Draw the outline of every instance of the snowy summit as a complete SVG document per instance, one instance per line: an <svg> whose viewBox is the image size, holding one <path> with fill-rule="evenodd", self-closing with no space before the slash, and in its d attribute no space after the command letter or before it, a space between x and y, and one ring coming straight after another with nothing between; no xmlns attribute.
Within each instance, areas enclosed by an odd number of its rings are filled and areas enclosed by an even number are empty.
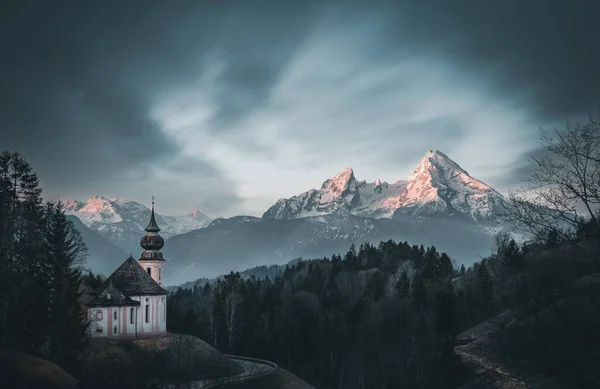
<svg viewBox="0 0 600 389"><path fill-rule="evenodd" d="M497 216L506 206L506 201L500 193L481 181L470 176L467 171L439 150L429 150L421 160L407 180L399 180L391 185L378 179L373 183L356 180L352 169L347 168L322 184L319 190L313 189L288 199L280 199L264 213L263 218L292 219L343 212L358 216L382 218L391 218L394 214L408 216L422 216L438 214L449 215L464 215L479 222L496 220Z"/></svg>

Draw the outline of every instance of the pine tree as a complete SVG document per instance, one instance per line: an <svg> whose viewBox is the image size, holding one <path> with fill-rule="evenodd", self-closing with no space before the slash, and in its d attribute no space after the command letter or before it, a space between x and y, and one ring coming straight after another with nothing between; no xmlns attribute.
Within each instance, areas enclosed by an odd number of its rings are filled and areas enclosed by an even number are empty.
<svg viewBox="0 0 600 389"><path fill-rule="evenodd" d="M5 151L0 156L0 200L2 209L0 215L0 287L0 344L39 356L46 338L49 319L45 277L40 238L43 215L41 195L37 175L33 172L31 167L20 154Z"/></svg>
<svg viewBox="0 0 600 389"><path fill-rule="evenodd" d="M86 253L86 248L80 235L72 223L65 215L62 204L48 204L46 208L47 220L45 231L45 241L47 260L49 264L51 300L50 311L52 318L49 337L49 358L68 370L76 372L77 362L77 357L86 346L86 315L79 299L81 295L80 289L82 278L79 266L83 260Z"/></svg>
<svg viewBox="0 0 600 389"><path fill-rule="evenodd" d="M376 271L372 273L372 274L367 284L367 289L375 301L379 301L383 296L385 292L386 276L380 271Z"/></svg>
<svg viewBox="0 0 600 389"><path fill-rule="evenodd" d="M522 270L524 263L522 257L522 253L517 243L512 238L507 244L507 245L500 250L498 254L501 257L503 266L512 272L517 272Z"/></svg>
<svg viewBox="0 0 600 389"><path fill-rule="evenodd" d="M446 253L442 253L440 257L436 261L435 271L436 277L440 277L444 278L452 275L454 269L451 260Z"/></svg>
<svg viewBox="0 0 600 389"><path fill-rule="evenodd" d="M426 301L427 292L427 288L424 277L419 271L415 276L413 280L412 286L411 295L415 304L420 305L424 304Z"/></svg>
<svg viewBox="0 0 600 389"><path fill-rule="evenodd" d="M410 281L406 271L402 271L400 278L397 282L396 285L396 291L399 298L404 298L409 296L410 288Z"/></svg>

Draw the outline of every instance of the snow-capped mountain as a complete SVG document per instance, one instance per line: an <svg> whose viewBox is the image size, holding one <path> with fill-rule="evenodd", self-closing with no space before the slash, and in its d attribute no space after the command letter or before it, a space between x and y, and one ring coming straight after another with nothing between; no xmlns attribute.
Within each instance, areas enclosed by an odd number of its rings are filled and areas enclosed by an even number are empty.
<svg viewBox="0 0 600 389"><path fill-rule="evenodd" d="M504 196L483 182L470 176L468 172L440 151L430 150L422 159L408 179L407 186L398 200L398 208L395 216L404 215L423 216L435 214L450 215L448 216L461 215L469 217L478 222L497 222L501 214L505 212L508 204Z"/></svg>
<svg viewBox="0 0 600 389"><path fill-rule="evenodd" d="M373 183L356 180L352 168L346 168L334 177L325 181L319 190L313 189L288 199L280 199L263 214L263 218L284 219L294 219L315 216L320 216L340 212L344 212L355 215L379 217L390 217L397 207L390 199L400 196L406 186L407 181L401 181L391 184L378 180Z"/></svg>
<svg viewBox="0 0 600 389"><path fill-rule="evenodd" d="M141 250L139 240L145 233L144 229L147 225L150 217L151 210L147 207L134 201L117 198L109 199L102 196L94 196L83 202L72 199L65 201L65 209L66 213L77 217L86 226L104 236L107 240L123 249L128 253L136 253ZM161 229L161 235L166 238L179 234L205 227L210 223L211 219L196 209L190 214L178 216L162 216L156 212L156 219Z"/></svg>
<svg viewBox="0 0 600 389"><path fill-rule="evenodd" d="M392 184L378 180L373 183L356 180L352 169L348 168L330 179L325 181L319 190L313 189L288 199L280 199L264 213L263 218L284 219L292 219L331 214L342 212L358 216L380 218L416 216L466 216L480 223L493 222L498 219L498 215L505 210L507 203L503 196L485 183L472 177L455 162L438 150L429 150L408 178Z"/></svg>
<svg viewBox="0 0 600 389"><path fill-rule="evenodd" d="M169 282L181 282L195 278L213 276L262 264L281 264L297 257L316 258L335 253L344 253L351 244L358 245L366 241L376 244L383 240L407 241L411 244L435 245L439 250L447 252L459 264L469 265L481 255L487 254L492 246L494 235L509 227L500 218L509 205L508 201L498 192L483 182L474 178L442 152L435 150L427 152L407 179L390 184L380 180L370 183L357 180L352 169L348 168L323 183L319 189L313 189L299 195L278 201L259 218L244 216L215 220L206 228L173 237L166 242L164 252L170 260Z"/></svg>
<svg viewBox="0 0 600 389"><path fill-rule="evenodd" d="M201 212L196 208L190 213L178 216L162 216L162 217L166 223L165 228L160 232L167 236L177 235L208 226L213 219Z"/></svg>
<svg viewBox="0 0 600 389"><path fill-rule="evenodd" d="M179 283L202 277L210 277L258 265L281 264L298 257L315 258L345 252L351 244L358 245L367 241L375 244L383 240L407 241L411 244L435 245L440 251L445 251L460 264L468 265L491 249L494 234L504 229L505 225L496 223L509 202L490 186L475 178L444 154L436 150L427 152L408 178L394 183L358 181L349 167L322 184L320 189L313 189L294 197L279 200L265 212L262 218L243 216L212 220L197 210L188 215L178 216L156 216L162 235L168 239L163 250L169 261L169 270L165 275L167 283ZM83 224L129 253L139 253L139 242L150 215L150 209L136 202L95 196L84 202L72 200L66 202L67 213L77 216Z"/></svg>

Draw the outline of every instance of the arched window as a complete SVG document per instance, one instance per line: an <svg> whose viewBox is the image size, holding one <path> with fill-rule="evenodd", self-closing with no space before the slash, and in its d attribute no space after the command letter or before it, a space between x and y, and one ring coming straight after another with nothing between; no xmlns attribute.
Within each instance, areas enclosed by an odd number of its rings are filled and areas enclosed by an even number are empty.
<svg viewBox="0 0 600 389"><path fill-rule="evenodd" d="M96 320L102 320L103 318L103 314L102 310L97 310L96 315Z"/></svg>
<svg viewBox="0 0 600 389"><path fill-rule="evenodd" d="M149 266L147 269L148 274L151 276L151 269Z"/></svg>
<svg viewBox="0 0 600 389"><path fill-rule="evenodd" d="M150 322L149 311L150 306L148 302L146 302L145 309L145 322L148 323ZM149 300L147 299L146 299L147 301Z"/></svg>
<svg viewBox="0 0 600 389"><path fill-rule="evenodd" d="M113 319L116 320L117 320L117 310L115 310L113 314Z"/></svg>

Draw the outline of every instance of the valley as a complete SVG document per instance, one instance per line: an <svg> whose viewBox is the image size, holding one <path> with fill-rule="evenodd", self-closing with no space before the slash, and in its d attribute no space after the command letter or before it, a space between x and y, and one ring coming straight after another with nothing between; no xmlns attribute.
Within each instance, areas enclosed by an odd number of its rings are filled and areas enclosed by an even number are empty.
<svg viewBox="0 0 600 389"><path fill-rule="evenodd" d="M313 189L298 195L276 201L261 217L243 216L213 220L197 210L190 214L176 217L157 214L157 220L167 239L165 254L171 269L166 279L167 284L174 285L204 277L211 278L233 271L239 271L260 265L284 264L295 258L317 258L346 251L350 245L391 239L417 244L433 245L451 255L458 265L470 266L479 256L487 254L494 235L511 227L502 219L508 208L508 202L504 196L483 182L472 177L462 167L438 150L428 150L408 179L389 184L378 180L371 183L356 180L352 169L348 168L323 183L319 189ZM135 255L140 251L138 240L150 209L134 201L95 196L84 202L70 200L66 202L66 212L73 217L78 217L83 225L105 238L110 244ZM103 272L102 260L93 259L89 266L95 272ZM95 252L100 241L90 239L88 232L86 243ZM109 262L115 260L98 254L94 257Z"/></svg>

